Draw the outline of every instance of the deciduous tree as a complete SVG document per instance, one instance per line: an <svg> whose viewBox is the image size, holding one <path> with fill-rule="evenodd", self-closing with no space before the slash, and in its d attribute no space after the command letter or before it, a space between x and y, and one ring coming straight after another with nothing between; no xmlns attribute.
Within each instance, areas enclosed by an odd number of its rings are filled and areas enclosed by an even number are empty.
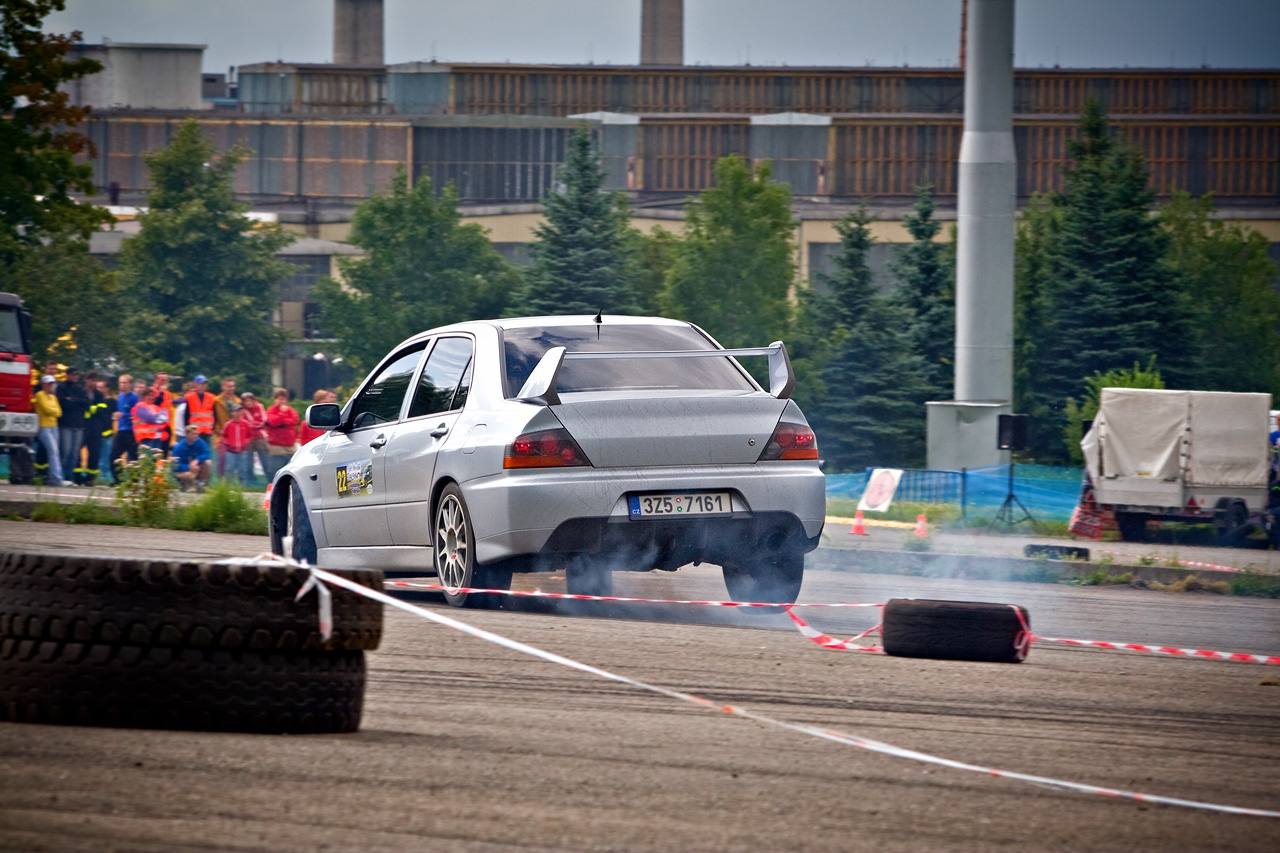
<svg viewBox="0 0 1280 853"><path fill-rule="evenodd" d="M256 222L246 216L247 206L235 200L231 179L237 164L250 152L236 145L219 157L194 120L184 122L166 148L145 155L152 186L138 235L125 241L120 255L120 272L132 305L126 328L147 363L181 374L245 375L263 380L286 340L283 331L271 325L271 312L277 307L277 284L293 271L293 266L276 258L276 253L295 238L275 225Z"/></svg>
<svg viewBox="0 0 1280 853"><path fill-rule="evenodd" d="M405 172L398 171L386 193L376 193L358 207L353 218L350 241L364 250L364 257L338 259L341 281L321 279L312 290L322 309L322 324L326 334L338 338L343 358L359 372L370 370L395 344L416 333L447 323L500 316L510 294L518 285L518 273L501 257L479 225L461 223L456 192L450 185L437 195L430 179L424 175L410 188Z"/></svg>

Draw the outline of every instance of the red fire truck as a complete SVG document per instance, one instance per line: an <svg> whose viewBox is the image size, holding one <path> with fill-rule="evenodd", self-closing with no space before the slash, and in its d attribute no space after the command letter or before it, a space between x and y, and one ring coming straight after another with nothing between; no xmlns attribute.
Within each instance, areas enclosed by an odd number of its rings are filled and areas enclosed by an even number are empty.
<svg viewBox="0 0 1280 853"><path fill-rule="evenodd" d="M10 452L12 458L15 451L24 455L28 453L38 429L38 419L33 409L31 380L32 372L32 360L30 352L30 316L21 298L14 294L0 292L0 450Z"/></svg>

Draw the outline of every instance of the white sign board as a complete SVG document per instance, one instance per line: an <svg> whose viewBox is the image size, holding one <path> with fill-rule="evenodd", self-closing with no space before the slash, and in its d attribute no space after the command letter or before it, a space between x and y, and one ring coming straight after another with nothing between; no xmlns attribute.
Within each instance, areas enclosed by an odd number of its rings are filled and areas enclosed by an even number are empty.
<svg viewBox="0 0 1280 853"><path fill-rule="evenodd" d="M881 512L886 511L890 506L903 473L903 469L888 469L878 468L872 470L868 482L857 507L859 511Z"/></svg>

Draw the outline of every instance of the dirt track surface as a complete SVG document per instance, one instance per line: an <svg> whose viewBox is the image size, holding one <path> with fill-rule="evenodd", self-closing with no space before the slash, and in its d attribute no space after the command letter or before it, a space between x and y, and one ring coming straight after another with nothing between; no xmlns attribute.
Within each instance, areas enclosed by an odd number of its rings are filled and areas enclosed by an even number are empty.
<svg viewBox="0 0 1280 853"><path fill-rule="evenodd" d="M0 725L0 850L654 850L1280 850L1280 820L1230 816L1074 794L874 754L701 709L519 654L391 609L383 648L372 655L364 725L357 735L286 737ZM423 606L588 664L790 721L826 727L976 764L1107 786L1235 805L1280 810L1280 683L1280 668L1037 646L1022 666L928 661L824 650L806 641L774 614L673 610L648 613L672 622L587 618L582 607L564 612L454 612L427 597ZM1071 588L816 571L806 579L805 599L882 601L891 594L1025 603L1040 633L1189 645L1212 638L1215 648L1280 652L1280 602L1101 588ZM617 593L658 597L723 597L716 571L706 566L670 574L618 576ZM132 552L207 552L218 544L185 534L130 531ZM804 615L831 633L865 628L869 611L812 610ZM257 553L262 539L221 536L227 554ZM51 548L84 530L44 525ZM525 585L557 589L555 577L529 576ZM0 544L18 536L0 525Z"/></svg>

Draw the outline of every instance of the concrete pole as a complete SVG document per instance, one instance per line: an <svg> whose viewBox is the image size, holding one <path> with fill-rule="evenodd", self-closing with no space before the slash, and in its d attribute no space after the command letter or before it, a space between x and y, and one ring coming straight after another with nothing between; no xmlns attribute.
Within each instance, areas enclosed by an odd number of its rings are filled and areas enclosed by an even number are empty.
<svg viewBox="0 0 1280 853"><path fill-rule="evenodd" d="M1016 158L1012 131L1014 0L968 0L965 82L964 129L959 161L955 399L959 401L1012 401L1013 392L1013 337Z"/></svg>

